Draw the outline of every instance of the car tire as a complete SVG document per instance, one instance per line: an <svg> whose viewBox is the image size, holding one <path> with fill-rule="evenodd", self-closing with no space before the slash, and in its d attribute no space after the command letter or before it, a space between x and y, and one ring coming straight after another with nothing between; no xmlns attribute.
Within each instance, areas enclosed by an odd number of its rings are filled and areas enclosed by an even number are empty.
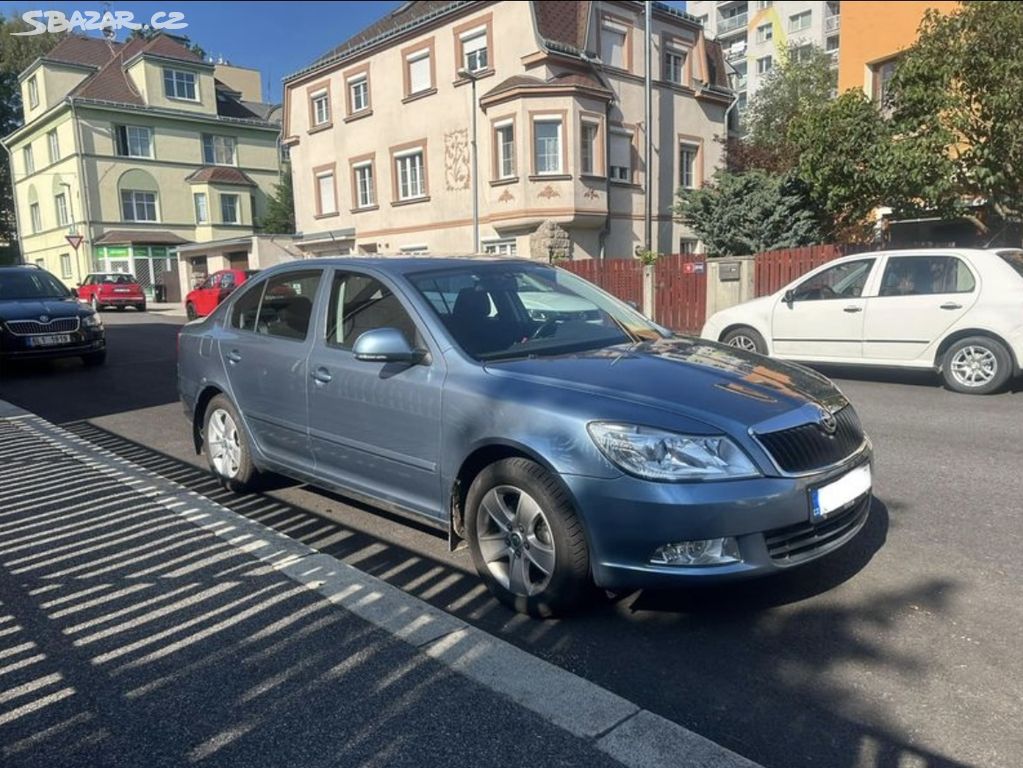
<svg viewBox="0 0 1023 768"><path fill-rule="evenodd" d="M193 303L190 302L186 304L186 315L188 320L191 321L197 319L198 316L195 307Z"/></svg>
<svg viewBox="0 0 1023 768"><path fill-rule="evenodd" d="M240 493L253 490L258 472L252 460L249 437L236 408L226 396L218 395L209 402L204 415L203 432L203 448L211 471L227 489Z"/></svg>
<svg viewBox="0 0 1023 768"><path fill-rule="evenodd" d="M742 326L737 328L732 329L721 338L721 342L724 344L764 355L767 355L767 346L762 335L753 328L746 326Z"/></svg>
<svg viewBox="0 0 1023 768"><path fill-rule="evenodd" d="M1012 375L1013 362L1010 354L1003 344L993 338L982 336L975 336L962 339L952 344L946 351L942 359L941 368L942 376L946 386L954 391L967 394L990 394L1003 388Z"/></svg>
<svg viewBox="0 0 1023 768"><path fill-rule="evenodd" d="M465 531L474 564L484 583L501 602L519 612L542 618L568 613L586 605L594 593L589 566L589 551L582 523L575 511L567 491L556 477L535 462L522 458L511 458L496 462L479 473L470 486L466 500Z"/></svg>
<svg viewBox="0 0 1023 768"><path fill-rule="evenodd" d="M136 311L141 312L146 312L147 306L145 302L137 304L135 306Z"/></svg>
<svg viewBox="0 0 1023 768"><path fill-rule="evenodd" d="M126 306L122 304L120 305L116 305L115 309L119 312L121 312L125 311L126 307Z"/></svg>
<svg viewBox="0 0 1023 768"><path fill-rule="evenodd" d="M98 367L103 365L106 360L106 350L87 354L82 357L83 363L86 367Z"/></svg>

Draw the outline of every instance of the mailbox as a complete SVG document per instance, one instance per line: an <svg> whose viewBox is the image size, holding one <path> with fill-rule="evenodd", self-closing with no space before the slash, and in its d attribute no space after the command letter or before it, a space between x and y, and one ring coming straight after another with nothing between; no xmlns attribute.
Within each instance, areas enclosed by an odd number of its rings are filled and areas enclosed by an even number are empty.
<svg viewBox="0 0 1023 768"><path fill-rule="evenodd" d="M740 281L740 270L741 264L738 262L718 262L718 273L720 282Z"/></svg>

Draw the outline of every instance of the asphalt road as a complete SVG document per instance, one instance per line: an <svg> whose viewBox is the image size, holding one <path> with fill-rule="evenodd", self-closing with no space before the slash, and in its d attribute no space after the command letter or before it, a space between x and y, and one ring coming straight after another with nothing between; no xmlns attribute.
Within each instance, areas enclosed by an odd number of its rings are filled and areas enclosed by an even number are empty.
<svg viewBox="0 0 1023 768"><path fill-rule="evenodd" d="M1023 624L1023 525L1023 390L987 397L960 396L940 388L930 374L860 374L829 370L856 406L876 446L876 502L867 526L855 542L837 555L770 580L723 588L625 595L572 619L538 623L513 614L489 598L473 571L466 552L448 554L446 540L433 531L334 495L286 483L262 497L236 497L219 490L203 471L175 396L174 368L177 319L106 312L111 353L104 369L84 370L77 361L19 368L0 378L0 397L37 413L391 583L764 765L780 768L803 765L859 768L909 766L1018 766L1023 763L1023 649L1018 640Z"/></svg>

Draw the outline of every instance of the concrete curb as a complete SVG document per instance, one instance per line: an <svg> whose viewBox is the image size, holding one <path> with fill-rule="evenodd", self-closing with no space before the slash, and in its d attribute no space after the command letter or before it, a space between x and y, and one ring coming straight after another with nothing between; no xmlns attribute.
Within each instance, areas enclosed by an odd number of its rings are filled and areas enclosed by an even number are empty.
<svg viewBox="0 0 1023 768"><path fill-rule="evenodd" d="M695 766L710 768L758 768L758 765L599 686L486 633L382 581L239 514L0 399L0 420L12 420L54 447L177 514L330 601L404 641L454 671L532 711L575 736L586 739L620 763L631 768Z"/></svg>

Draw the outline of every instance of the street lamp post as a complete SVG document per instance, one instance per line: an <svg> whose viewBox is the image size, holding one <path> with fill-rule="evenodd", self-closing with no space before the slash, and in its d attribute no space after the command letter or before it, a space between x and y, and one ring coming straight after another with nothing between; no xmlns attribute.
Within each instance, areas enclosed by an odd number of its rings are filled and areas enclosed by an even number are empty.
<svg viewBox="0 0 1023 768"><path fill-rule="evenodd" d="M473 253L478 254L480 250L479 218L478 183L477 115L476 84L478 78L477 74L465 68L459 69L459 75L471 81L472 112L471 127L472 136L471 141L471 172L473 239Z"/></svg>

